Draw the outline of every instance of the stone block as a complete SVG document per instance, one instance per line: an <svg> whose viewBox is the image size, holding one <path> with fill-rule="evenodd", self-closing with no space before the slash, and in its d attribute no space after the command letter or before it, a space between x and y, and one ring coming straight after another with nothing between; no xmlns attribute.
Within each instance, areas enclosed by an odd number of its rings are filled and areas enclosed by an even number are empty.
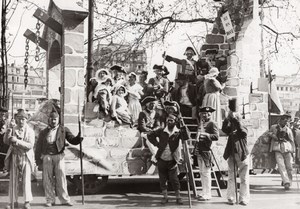
<svg viewBox="0 0 300 209"><path fill-rule="evenodd" d="M201 50L214 49L219 50L219 45L211 44L203 44L201 48Z"/></svg>
<svg viewBox="0 0 300 209"><path fill-rule="evenodd" d="M268 104L266 103L260 103L255 105L257 105L257 110L259 111L268 112Z"/></svg>
<svg viewBox="0 0 300 209"><path fill-rule="evenodd" d="M71 87L69 88L75 87L76 83L76 76L77 70L68 68L65 68L65 87Z"/></svg>
<svg viewBox="0 0 300 209"><path fill-rule="evenodd" d="M218 28L216 27L215 26L212 30L212 34L218 34L219 32Z"/></svg>
<svg viewBox="0 0 300 209"><path fill-rule="evenodd" d="M72 105L68 104L70 105L65 105L65 114L72 115L73 114L78 116L78 105Z"/></svg>
<svg viewBox="0 0 300 209"><path fill-rule="evenodd" d="M250 111L250 112L254 111L258 111L258 107L256 106L259 104L251 104L249 105Z"/></svg>
<svg viewBox="0 0 300 209"><path fill-rule="evenodd" d="M68 46L65 46L65 54L73 54L74 53L72 48Z"/></svg>
<svg viewBox="0 0 300 209"><path fill-rule="evenodd" d="M84 31L84 22L79 21L75 19L71 19L65 18L65 22L64 23L65 29L66 31L70 31L74 32L83 33Z"/></svg>
<svg viewBox="0 0 300 209"><path fill-rule="evenodd" d="M84 60L83 56L73 55L65 55L64 57L65 63L65 67L74 67L83 68L84 66Z"/></svg>
<svg viewBox="0 0 300 209"><path fill-rule="evenodd" d="M264 118L264 116L263 112L257 112L259 111L255 112L251 112L251 118L254 119L260 119Z"/></svg>
<svg viewBox="0 0 300 209"><path fill-rule="evenodd" d="M249 103L262 103L264 101L263 96L263 94L259 93L253 93L249 95Z"/></svg>
<svg viewBox="0 0 300 209"><path fill-rule="evenodd" d="M229 49L229 44L222 44L221 46L220 44L220 49L229 50L230 48Z"/></svg>
<svg viewBox="0 0 300 209"><path fill-rule="evenodd" d="M73 49L78 53L83 53L84 51L84 38L83 33L78 33L66 32L65 35L65 45L68 46Z"/></svg>
<svg viewBox="0 0 300 209"><path fill-rule="evenodd" d="M265 130L269 129L268 128L269 124L268 118L264 119L261 119L260 122L260 128L264 129Z"/></svg>
<svg viewBox="0 0 300 209"><path fill-rule="evenodd" d="M239 76L238 75L239 69L236 67L231 67L233 66L229 67L228 72L228 77L231 78Z"/></svg>
<svg viewBox="0 0 300 209"><path fill-rule="evenodd" d="M85 70L84 69L80 69L79 68L78 73L77 85L82 86L84 86L85 82Z"/></svg>
<svg viewBox="0 0 300 209"><path fill-rule="evenodd" d="M219 35L209 34L207 35L206 36L206 42L209 44L213 44L224 43L225 39L223 35Z"/></svg>
<svg viewBox="0 0 300 209"><path fill-rule="evenodd" d="M249 87L250 90L251 80L247 79L241 79L241 84L242 86L246 86Z"/></svg>
<svg viewBox="0 0 300 209"><path fill-rule="evenodd" d="M225 87L223 91L226 95L231 96L237 96L237 88L233 87Z"/></svg>
<svg viewBox="0 0 300 209"><path fill-rule="evenodd" d="M65 95L64 99L65 101L64 100L65 104L72 102L71 101L71 96L72 92L70 88L65 88Z"/></svg>
<svg viewBox="0 0 300 209"><path fill-rule="evenodd" d="M231 86L232 86L236 87L240 85L240 81L239 78L231 78L227 80L226 85Z"/></svg>

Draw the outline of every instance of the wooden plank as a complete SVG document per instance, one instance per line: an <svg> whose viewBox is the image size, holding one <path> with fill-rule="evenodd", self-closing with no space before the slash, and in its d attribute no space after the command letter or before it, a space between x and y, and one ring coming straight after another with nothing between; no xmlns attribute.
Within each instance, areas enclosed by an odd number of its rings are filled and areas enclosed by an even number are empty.
<svg viewBox="0 0 300 209"><path fill-rule="evenodd" d="M42 22L48 27L50 28L60 35L62 35L62 24L61 24L47 14L48 13L43 12L40 8L38 8L33 15L35 17Z"/></svg>
<svg viewBox="0 0 300 209"><path fill-rule="evenodd" d="M31 41L35 43L36 43L36 34L30 30L28 28L23 35ZM40 40L39 46L46 51L48 50L48 42L44 39L40 37L39 38L39 42Z"/></svg>

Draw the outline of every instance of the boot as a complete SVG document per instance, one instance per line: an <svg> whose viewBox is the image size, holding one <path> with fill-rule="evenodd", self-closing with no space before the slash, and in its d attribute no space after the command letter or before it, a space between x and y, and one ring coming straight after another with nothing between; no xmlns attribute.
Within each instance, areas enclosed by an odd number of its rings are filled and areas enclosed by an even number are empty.
<svg viewBox="0 0 300 209"><path fill-rule="evenodd" d="M163 205L167 203L168 203L168 195L167 190L164 190L162 191L163 197L161 201L161 205L162 203Z"/></svg>
<svg viewBox="0 0 300 209"><path fill-rule="evenodd" d="M180 190L176 190L175 192L176 200L176 204L181 205L183 205L183 202L180 194Z"/></svg>

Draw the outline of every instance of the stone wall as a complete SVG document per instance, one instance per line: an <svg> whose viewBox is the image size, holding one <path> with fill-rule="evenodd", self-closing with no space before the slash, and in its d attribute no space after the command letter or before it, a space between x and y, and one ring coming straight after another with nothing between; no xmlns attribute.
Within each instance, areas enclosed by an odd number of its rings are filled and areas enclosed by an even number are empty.
<svg viewBox="0 0 300 209"><path fill-rule="evenodd" d="M250 85L257 86L257 80L260 76L260 69L259 62L261 58L260 55L260 32L258 12L258 0L247 0L243 1L239 0L225 0L224 3L225 3L219 11L212 32L206 36L206 42L201 48L201 53L204 57L206 49L215 49L219 50L217 57L225 56L227 60L227 65L219 67L220 75L227 77L226 85L221 96L221 104L224 119L228 111L228 99L233 97L237 98L239 106L239 111L242 115L244 119L243 121L248 129L248 142L251 151L253 146L261 134L268 129L268 94L260 92L250 93ZM227 40L225 33L220 17L225 11L229 11L232 23L236 33L234 38ZM226 141L223 136L214 148L215 154L221 157L224 150L222 147Z"/></svg>

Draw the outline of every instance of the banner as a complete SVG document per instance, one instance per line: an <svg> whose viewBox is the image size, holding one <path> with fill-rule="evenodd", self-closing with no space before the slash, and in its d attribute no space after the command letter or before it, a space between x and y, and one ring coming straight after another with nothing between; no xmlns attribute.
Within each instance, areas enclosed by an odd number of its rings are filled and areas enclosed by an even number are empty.
<svg viewBox="0 0 300 209"><path fill-rule="evenodd" d="M221 16L221 20L228 39L235 37L235 32L233 27L232 24L229 14L228 10L227 12L226 12Z"/></svg>

